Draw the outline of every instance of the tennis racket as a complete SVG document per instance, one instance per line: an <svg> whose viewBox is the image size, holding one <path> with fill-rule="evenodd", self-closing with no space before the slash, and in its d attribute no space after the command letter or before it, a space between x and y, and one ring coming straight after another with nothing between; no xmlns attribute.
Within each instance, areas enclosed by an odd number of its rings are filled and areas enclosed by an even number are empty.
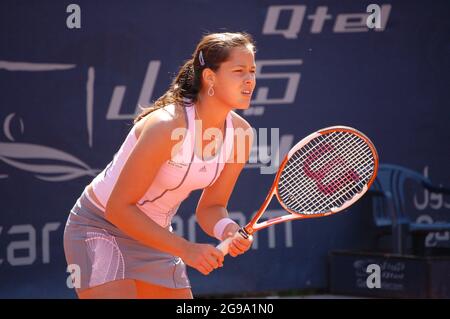
<svg viewBox="0 0 450 319"><path fill-rule="evenodd" d="M309 135L296 144L286 155L277 172L275 179L269 192L261 207L249 223L238 231L234 237L227 238L216 247L226 255L228 251L228 247L231 241L238 236L247 238L254 233L266 227L290 220L328 216L343 210L347 208L363 196L375 179L378 167L378 157L376 149L368 137L354 128L342 126L334 126L322 129ZM258 222L275 194L280 204L289 214L260 222Z"/></svg>

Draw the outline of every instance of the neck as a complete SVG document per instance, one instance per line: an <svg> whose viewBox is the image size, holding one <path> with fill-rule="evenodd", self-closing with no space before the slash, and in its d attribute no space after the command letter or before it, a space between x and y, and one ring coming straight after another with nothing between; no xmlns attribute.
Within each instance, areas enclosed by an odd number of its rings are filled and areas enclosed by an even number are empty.
<svg viewBox="0 0 450 319"><path fill-rule="evenodd" d="M230 108L222 103L217 99L213 96L212 98L207 94L199 94L197 102L195 104L197 115L202 122L202 127L205 129L212 127L216 128L221 129L223 128L226 117L230 110Z"/></svg>

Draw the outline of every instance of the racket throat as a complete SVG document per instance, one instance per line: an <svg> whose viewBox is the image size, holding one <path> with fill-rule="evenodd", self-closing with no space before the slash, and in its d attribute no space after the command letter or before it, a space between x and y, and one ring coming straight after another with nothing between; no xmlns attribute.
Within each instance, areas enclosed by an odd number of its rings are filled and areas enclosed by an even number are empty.
<svg viewBox="0 0 450 319"><path fill-rule="evenodd" d="M266 228L272 225L278 224L284 222L293 220L305 218L303 215L291 213L291 214L284 215L267 220L256 224L253 230L253 232L257 230L258 231L262 229Z"/></svg>
<svg viewBox="0 0 450 319"><path fill-rule="evenodd" d="M243 227L238 230L239 233L243 238L248 239L252 234L254 232L252 228L247 229L247 227Z"/></svg>

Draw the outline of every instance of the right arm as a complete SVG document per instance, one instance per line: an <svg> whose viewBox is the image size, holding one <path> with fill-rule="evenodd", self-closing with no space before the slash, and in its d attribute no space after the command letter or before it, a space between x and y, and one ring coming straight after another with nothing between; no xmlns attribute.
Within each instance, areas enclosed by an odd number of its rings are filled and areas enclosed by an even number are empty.
<svg viewBox="0 0 450 319"><path fill-rule="evenodd" d="M147 246L152 247L183 259L188 265L195 268L205 275L214 269L222 265L223 259L223 254L211 245L192 243L162 227L137 208L136 204L144 195L152 183L162 164L171 158L172 149L178 142L171 139L172 130L180 126L177 122L166 113L155 111L156 112L147 118L137 142L125 164L113 189L106 205L105 215L107 219L126 234Z"/></svg>

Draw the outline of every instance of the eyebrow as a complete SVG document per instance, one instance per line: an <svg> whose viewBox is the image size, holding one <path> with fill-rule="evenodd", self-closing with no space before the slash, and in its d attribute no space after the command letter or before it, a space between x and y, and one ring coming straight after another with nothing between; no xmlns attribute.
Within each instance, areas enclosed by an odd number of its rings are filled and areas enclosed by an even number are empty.
<svg viewBox="0 0 450 319"><path fill-rule="evenodd" d="M238 64L240 65L235 65L232 67L244 67L245 69L246 65ZM256 66L254 65L252 65L251 68L256 68Z"/></svg>

